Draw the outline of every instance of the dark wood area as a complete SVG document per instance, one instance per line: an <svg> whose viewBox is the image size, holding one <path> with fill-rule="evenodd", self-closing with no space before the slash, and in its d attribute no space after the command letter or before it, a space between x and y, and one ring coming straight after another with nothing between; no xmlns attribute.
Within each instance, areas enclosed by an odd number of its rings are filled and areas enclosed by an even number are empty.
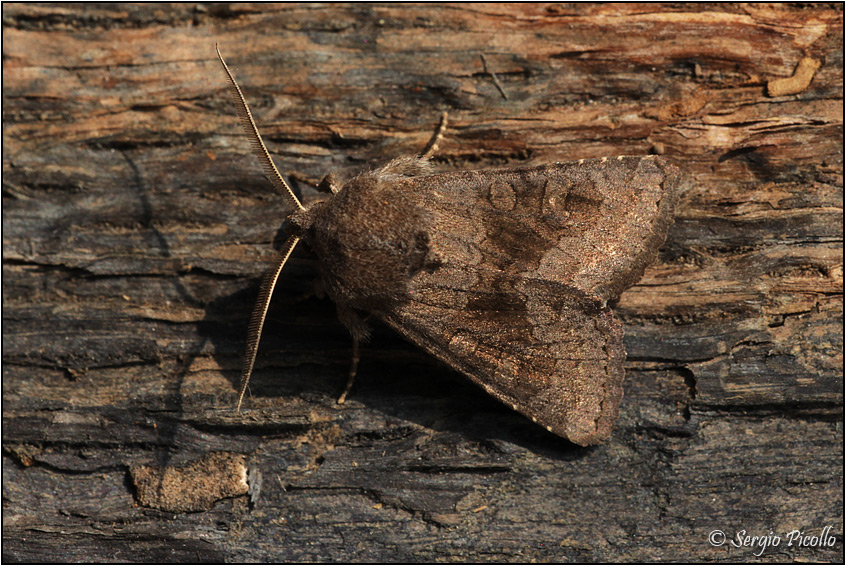
<svg viewBox="0 0 846 566"><path fill-rule="evenodd" d="M3 561L822 561L843 562L843 12L841 4L187 5L3 5L3 429ZM322 197L311 183L332 170L342 177L422 149L445 110L451 121L434 163L439 170L512 166L604 156L663 154L685 174L676 219L658 259L615 308L626 330L626 395L612 438L599 447L581 448L548 434L382 326L363 348L358 380L345 406L334 404L346 380L352 345L329 300L314 295L315 264L305 247L297 248L278 285L246 407L234 412L242 348L260 276L273 256L287 210L251 154L213 49L217 41L240 83L278 166L306 203ZM779 545L734 547L741 530L749 536L781 536ZM821 535L823 540L787 543L790 531ZM730 540L717 547L708 541L716 529Z"/></svg>

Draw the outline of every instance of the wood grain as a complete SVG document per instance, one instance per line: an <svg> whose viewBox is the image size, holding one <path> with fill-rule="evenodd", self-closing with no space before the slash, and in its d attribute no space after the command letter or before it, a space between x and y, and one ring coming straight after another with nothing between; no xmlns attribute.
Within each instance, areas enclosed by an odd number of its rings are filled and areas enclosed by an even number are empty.
<svg viewBox="0 0 846 566"><path fill-rule="evenodd" d="M762 535L833 528L834 545L768 548L760 561L843 561L843 10L835 5L536 4L404 5L48 5L3 3L3 560L16 561L686 561L754 559L757 548L709 545L710 531ZM351 344L330 303L311 295L315 269L306 249L297 250L279 282L245 412L234 413L239 362L252 302L286 212L283 199L272 193L243 137L213 50L217 41L245 92L276 162L306 203L321 197L307 182L333 170L342 177L422 148L445 110L451 122L434 163L443 171L620 155L664 154L686 175L675 223L655 265L619 301L628 354L625 396L613 437L603 446L584 450L548 434L382 327L363 349L358 381L345 406L334 403L345 382ZM245 455L251 493L221 500L206 512L184 513L141 506L129 468L146 465L177 469L218 451ZM768 81L792 76L803 57L821 62L808 87L796 95L768 97Z"/></svg>

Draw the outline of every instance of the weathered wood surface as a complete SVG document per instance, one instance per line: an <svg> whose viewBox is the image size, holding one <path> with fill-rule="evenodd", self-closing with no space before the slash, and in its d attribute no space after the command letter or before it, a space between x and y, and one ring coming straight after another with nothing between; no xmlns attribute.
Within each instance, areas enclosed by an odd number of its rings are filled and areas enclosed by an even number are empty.
<svg viewBox="0 0 846 566"><path fill-rule="evenodd" d="M53 6L3 4L3 559L26 561L395 560L399 561L754 560L760 548L709 545L710 531L784 537L760 561L843 560L843 134L843 7L824 5L227 5ZM628 350L626 395L614 436L603 446L580 449L546 433L383 328L364 349L358 382L346 406L333 403L344 384L351 345L329 302L309 295L315 271L306 249L298 249L282 276L245 412L233 413L240 356L252 301L287 209L270 190L242 134L212 47L217 40L237 76L280 167L309 203L319 196L306 181L333 170L343 175L421 149L444 109L451 123L435 164L442 169L514 165L610 155L661 152L681 166L686 178L676 222L656 264L618 302ZM149 495L149 465L177 466L216 457L207 474L241 494L245 473L250 492L205 505L181 484L176 499ZM821 63L808 87L796 94L768 97L767 82L790 75L805 56ZM786 534L794 528L818 535L829 524L834 538L814 547L787 546Z"/></svg>

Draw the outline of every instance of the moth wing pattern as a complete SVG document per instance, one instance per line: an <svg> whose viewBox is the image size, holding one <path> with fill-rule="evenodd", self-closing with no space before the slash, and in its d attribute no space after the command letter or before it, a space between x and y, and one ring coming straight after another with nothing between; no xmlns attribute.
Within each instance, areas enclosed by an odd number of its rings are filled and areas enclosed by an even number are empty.
<svg viewBox="0 0 846 566"><path fill-rule="evenodd" d="M499 170L465 171L446 173L409 181L427 185L417 190L423 209L432 212L434 251L446 261L454 260L493 267L502 271L571 285L605 301L613 301L625 289L637 282L665 239L677 198L678 169L663 158L655 156L639 157L622 156Z"/></svg>
<svg viewBox="0 0 846 566"><path fill-rule="evenodd" d="M465 288L433 282L418 289L412 300L382 318L389 326L469 377L493 396L552 432L581 445L596 444L608 436L617 416L617 407L622 394L624 352L622 327L609 310L577 289L557 283L501 274L448 268L450 279L495 285L501 292L508 289L508 296L496 296L469 285Z"/></svg>
<svg viewBox="0 0 846 566"><path fill-rule="evenodd" d="M597 444L609 436L621 401L625 356L622 327L606 304L639 279L665 239L676 198L678 170L661 157L619 157L501 170L463 171L408 178L397 183L398 194L413 195L427 216L423 225L428 237L429 263L438 269L421 270L410 278L403 301L375 314L398 332L467 375L494 396L559 435L581 445Z"/></svg>

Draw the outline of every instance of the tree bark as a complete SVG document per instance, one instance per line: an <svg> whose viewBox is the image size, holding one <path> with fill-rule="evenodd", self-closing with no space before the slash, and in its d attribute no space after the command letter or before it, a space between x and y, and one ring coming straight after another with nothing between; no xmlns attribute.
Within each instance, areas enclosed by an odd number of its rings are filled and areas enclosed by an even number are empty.
<svg viewBox="0 0 846 566"><path fill-rule="evenodd" d="M841 5L516 4L512 5L42 5L3 4L3 559L11 561L741 561L843 561L843 13ZM234 412L240 357L260 275L272 259L288 207L267 183L243 136L213 46L217 41L240 83L275 161L306 204L322 197L310 182L331 171L342 177L421 150L445 110L451 122L433 163L441 170L510 166L616 155L662 154L682 168L684 179L676 220L656 262L615 307L626 329L627 375L622 411L612 438L600 447L580 448L552 436L381 326L363 348L358 380L344 406L334 404L345 383L352 345L330 302L314 295L315 265L306 248L297 248L277 288L245 410ZM736 538L742 530L747 536L781 536L765 549ZM708 543L717 529L729 539L723 545ZM793 530L819 537L797 542Z"/></svg>

